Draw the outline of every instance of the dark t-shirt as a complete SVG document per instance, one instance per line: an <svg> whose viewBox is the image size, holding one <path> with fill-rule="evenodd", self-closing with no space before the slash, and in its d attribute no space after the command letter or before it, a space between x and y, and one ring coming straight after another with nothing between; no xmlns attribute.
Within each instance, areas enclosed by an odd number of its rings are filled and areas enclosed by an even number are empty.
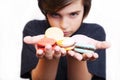
<svg viewBox="0 0 120 80"><path fill-rule="evenodd" d="M30 45L26 44L23 42L22 52L21 59L21 75L19 75L23 78L31 78L31 74L30 73L32 69L36 66L38 62L38 58L36 57L36 53L35 49L33 45ZM87 64L89 72L95 75L92 80L105 80L106 74L106 68L105 70L106 66L106 57L105 50L97 50L95 51L99 54L99 58L97 60L93 61L87 61ZM104 41L106 36L104 29L99 25L98 24L88 23L82 23L82 25L80 27L73 35L78 34L82 34L95 39L100 41ZM30 35L28 36L33 36L37 35L44 34L45 30L49 27L50 27L46 20L33 20L29 22L28 22L24 28L23 33L23 37L27 36ZM66 57L61 57L59 64L58 70L57 73L56 80L67 80L67 62Z"/></svg>

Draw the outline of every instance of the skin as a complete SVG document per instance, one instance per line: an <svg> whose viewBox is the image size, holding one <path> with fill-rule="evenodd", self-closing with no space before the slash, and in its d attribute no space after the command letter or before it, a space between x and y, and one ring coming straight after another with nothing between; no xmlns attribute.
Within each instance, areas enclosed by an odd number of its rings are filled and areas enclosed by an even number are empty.
<svg viewBox="0 0 120 80"><path fill-rule="evenodd" d="M55 13L50 14L48 13L47 17L49 22L51 26L56 26L62 29L64 33L64 36L70 36L75 32L76 32L79 27L81 24L83 17L84 8L81 2L80 1L82 0L78 0L76 1L70 5L59 11Z"/></svg>
<svg viewBox="0 0 120 80"><path fill-rule="evenodd" d="M56 46L54 50L53 50L51 45L46 45L45 47L45 51L38 49L37 49L36 45L39 40L45 36L43 35L39 35L37 36L32 36L34 37L28 36L27 35L24 39L24 42L28 44L32 44L35 45L36 49L36 54L38 58L39 56L39 61L35 68L31 71L32 79L33 80L55 80L56 75L58 66L59 60L61 56L67 56L68 66L68 80L89 80L91 79L93 75L92 74L88 72L88 70L87 66L86 61L82 61L83 59L86 60L94 60L98 58L98 54L97 53L93 53L89 54L90 53L85 53L82 55L73 51L68 51L66 54L66 50L57 46ZM82 0L76 0L75 2L65 7L59 11L55 13L49 13L47 14L47 18L51 26L56 26L62 29L64 33L64 36L71 36L80 26L82 22L83 18L84 8L82 4ZM95 45L97 49L105 49L109 47L110 47L109 43L108 43L104 41L103 42L95 40L86 36L82 35L78 35L78 37L82 37L84 42L85 39L87 44L87 42L88 42Z"/></svg>

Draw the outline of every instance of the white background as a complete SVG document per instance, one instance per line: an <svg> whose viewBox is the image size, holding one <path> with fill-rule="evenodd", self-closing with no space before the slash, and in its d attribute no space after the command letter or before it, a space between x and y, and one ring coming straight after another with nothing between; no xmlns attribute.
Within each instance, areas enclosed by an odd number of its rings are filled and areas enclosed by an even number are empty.
<svg viewBox="0 0 120 80"><path fill-rule="evenodd" d="M36 19L44 19L44 16L43 16L38 8L37 4L37 0L0 0L0 80L26 80L20 78L20 64L21 58L22 40L22 31L24 26L29 20ZM93 3L91 11L89 15L85 21L88 22L92 22L97 23L103 26L107 34L107 42L108 40L111 44L111 48L107 49L107 80L120 80L120 75L119 77L120 71L120 57L119 59L120 54L118 50L120 49L119 46L120 37L119 36L120 32L118 28L119 28L120 18L120 13L119 6L120 8L119 0L93 0Z"/></svg>

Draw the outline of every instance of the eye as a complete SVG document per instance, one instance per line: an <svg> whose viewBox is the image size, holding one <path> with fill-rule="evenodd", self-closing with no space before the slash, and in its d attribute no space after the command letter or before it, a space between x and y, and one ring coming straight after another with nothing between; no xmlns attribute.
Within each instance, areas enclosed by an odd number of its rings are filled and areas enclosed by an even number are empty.
<svg viewBox="0 0 120 80"><path fill-rule="evenodd" d="M79 15L79 13L78 12L74 12L70 14L71 17L75 17Z"/></svg>
<svg viewBox="0 0 120 80"><path fill-rule="evenodd" d="M50 13L50 16L54 18L59 18L61 16L59 14L55 13Z"/></svg>

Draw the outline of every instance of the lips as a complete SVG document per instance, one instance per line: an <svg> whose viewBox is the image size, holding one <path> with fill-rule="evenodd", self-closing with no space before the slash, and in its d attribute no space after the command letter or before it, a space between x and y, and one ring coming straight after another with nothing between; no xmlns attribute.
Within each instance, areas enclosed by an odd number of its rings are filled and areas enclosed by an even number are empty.
<svg viewBox="0 0 120 80"><path fill-rule="evenodd" d="M64 36L68 36L70 33L66 31L62 33L64 33Z"/></svg>
<svg viewBox="0 0 120 80"><path fill-rule="evenodd" d="M68 32L64 32L64 34L68 34Z"/></svg>

